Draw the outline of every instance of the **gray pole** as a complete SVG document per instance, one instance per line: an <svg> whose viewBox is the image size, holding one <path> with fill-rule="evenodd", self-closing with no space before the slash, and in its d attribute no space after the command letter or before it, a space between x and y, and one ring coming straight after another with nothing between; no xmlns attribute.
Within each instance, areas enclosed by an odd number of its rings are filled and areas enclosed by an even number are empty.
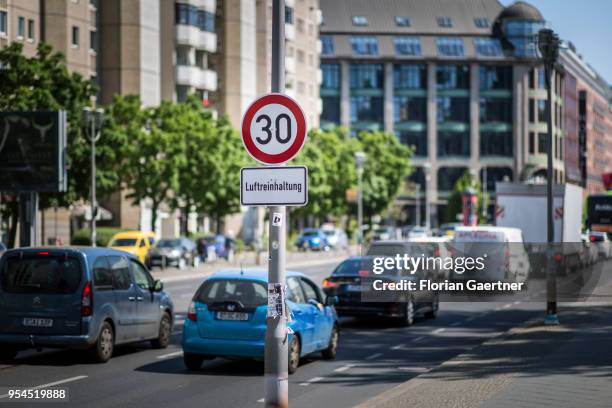
<svg viewBox="0 0 612 408"><path fill-rule="evenodd" d="M362 250L364 241L363 232L363 165L359 164L357 169L358 173L358 234L358 244L359 254L362 255Z"/></svg>
<svg viewBox="0 0 612 408"><path fill-rule="evenodd" d="M546 63L545 67L545 71L547 86L547 147L547 240L548 244L547 259L547 312L546 321L550 324L558 324L557 307L557 290L556 273L553 262L554 223L553 214L553 156L552 101L552 63Z"/></svg>
<svg viewBox="0 0 612 408"><path fill-rule="evenodd" d="M483 202L482 215L485 220L485 224L487 222L488 214L488 196L487 175L487 168L485 165L483 168L483 177L482 188L483 198L482 196Z"/></svg>
<svg viewBox="0 0 612 408"><path fill-rule="evenodd" d="M90 135L91 145L91 245L95 248L97 241L96 216L96 163L95 159L96 151L96 136L95 121L93 112L90 118L91 122L91 131Z"/></svg>
<svg viewBox="0 0 612 408"><path fill-rule="evenodd" d="M267 317L266 324L265 347L265 407L288 408L288 351L286 321L285 315L278 317ZM272 206L269 210L269 255L268 282L269 286L280 284L283 292L285 287L286 229L286 206ZM284 52L285 40L285 0L273 0L272 25L272 92L284 93L285 83L285 56ZM280 225L275 226L273 222L275 215L281 217Z"/></svg>
<svg viewBox="0 0 612 408"><path fill-rule="evenodd" d="M420 227L421 223L421 218L420 197L420 184L416 183L416 200L415 210L416 214L415 219L415 225Z"/></svg>
<svg viewBox="0 0 612 408"><path fill-rule="evenodd" d="M425 174L426 185L425 186L425 228L428 234L430 233L431 227L430 204L429 198L430 186L431 174L430 176L431 166L428 162L423 167Z"/></svg>

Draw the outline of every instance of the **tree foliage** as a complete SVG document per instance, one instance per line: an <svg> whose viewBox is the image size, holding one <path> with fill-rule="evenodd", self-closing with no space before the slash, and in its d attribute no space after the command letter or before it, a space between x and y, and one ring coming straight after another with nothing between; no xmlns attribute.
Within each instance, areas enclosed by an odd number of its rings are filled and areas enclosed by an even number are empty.
<svg viewBox="0 0 612 408"><path fill-rule="evenodd" d="M455 183L451 194L448 200L447 211L447 217L450 222L456 222L458 214L462 214L463 208L463 194L466 189L470 187L474 189L477 195L477 213L479 222L484 222L482 215L483 197L480 183L469 170L466 170L460 178Z"/></svg>

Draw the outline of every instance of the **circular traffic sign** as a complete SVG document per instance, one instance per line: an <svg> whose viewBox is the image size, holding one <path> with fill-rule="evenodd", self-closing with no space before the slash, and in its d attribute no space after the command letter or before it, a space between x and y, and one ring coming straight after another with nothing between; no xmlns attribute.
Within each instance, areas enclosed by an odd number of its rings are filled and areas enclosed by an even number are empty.
<svg viewBox="0 0 612 408"><path fill-rule="evenodd" d="M262 163L271 165L284 163L295 157L302 147L306 137L307 128L304 114L298 103L294 99L282 94L272 93L263 96L254 101L248 108L243 117L241 127L242 141L248 153L256 160Z"/></svg>

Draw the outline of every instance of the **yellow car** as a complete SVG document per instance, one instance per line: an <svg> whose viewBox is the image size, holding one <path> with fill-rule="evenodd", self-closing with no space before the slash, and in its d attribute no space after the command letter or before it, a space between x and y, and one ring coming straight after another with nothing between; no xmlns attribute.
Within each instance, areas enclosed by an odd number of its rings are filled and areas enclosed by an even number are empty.
<svg viewBox="0 0 612 408"><path fill-rule="evenodd" d="M133 231L127 231L115 234L110 241L108 246L114 249L122 250L130 253L138 257L140 261L144 263L147 254L154 244L156 240L155 233L151 232Z"/></svg>

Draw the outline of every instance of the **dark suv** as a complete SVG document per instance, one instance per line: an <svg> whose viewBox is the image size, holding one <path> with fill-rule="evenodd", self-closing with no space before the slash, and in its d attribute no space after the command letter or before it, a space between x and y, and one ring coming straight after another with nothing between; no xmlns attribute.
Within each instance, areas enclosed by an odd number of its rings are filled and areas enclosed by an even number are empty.
<svg viewBox="0 0 612 408"><path fill-rule="evenodd" d="M163 239L159 240L146 256L146 263L148 267L158 266L164 269L168 266L174 266L182 270L187 266L197 267L199 264L199 259L195 242L187 238L181 237L174 239Z"/></svg>
<svg viewBox="0 0 612 408"><path fill-rule="evenodd" d="M166 348L170 341L173 319L173 305L161 282L154 280L137 258L124 252L107 248L78 248L54 247L50 248L29 248L8 250L0 259L0 359L6 360L14 358L18 351L23 349L48 347L88 349L97 362L106 362L112 357L114 345L150 340L154 347Z"/></svg>

